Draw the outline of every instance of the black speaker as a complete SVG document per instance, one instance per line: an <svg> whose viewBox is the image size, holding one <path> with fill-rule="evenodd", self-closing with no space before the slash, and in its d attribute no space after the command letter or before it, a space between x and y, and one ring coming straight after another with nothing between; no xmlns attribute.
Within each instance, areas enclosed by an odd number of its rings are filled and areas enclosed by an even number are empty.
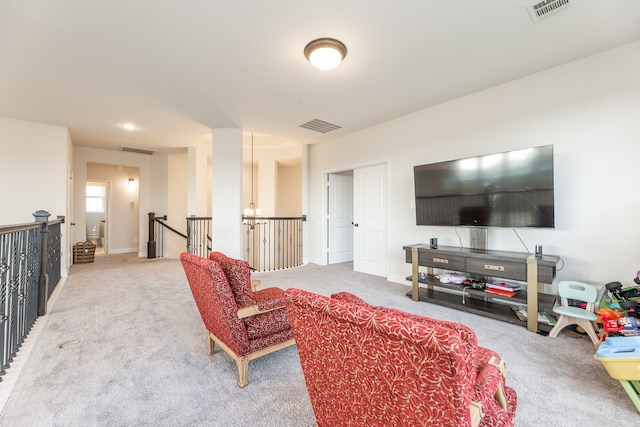
<svg viewBox="0 0 640 427"><path fill-rule="evenodd" d="M431 238L430 241L430 248L435 249L437 249L438 245L438 239L436 238Z"/></svg>

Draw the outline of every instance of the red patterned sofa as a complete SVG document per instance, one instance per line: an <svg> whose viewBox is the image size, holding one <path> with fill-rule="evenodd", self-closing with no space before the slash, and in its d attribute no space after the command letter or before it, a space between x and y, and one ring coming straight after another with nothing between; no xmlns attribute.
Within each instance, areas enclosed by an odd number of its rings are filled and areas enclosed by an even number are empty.
<svg viewBox="0 0 640 427"><path fill-rule="evenodd" d="M460 324L423 317L388 308L371 306L352 294L341 292L331 298L292 288L286 291L287 308L297 345L304 376L318 426L433 426L442 427L481 426L486 427L513 426L517 399L515 391L504 384L504 364L493 351L478 346L475 334L470 328Z"/></svg>
<svg viewBox="0 0 640 427"><path fill-rule="evenodd" d="M184 252L179 256L197 306L207 331L209 346L209 355L214 353L216 343L237 362L239 377L238 385L243 388L248 382L248 362L256 358L295 344L285 305L284 290L277 288L269 288L253 292L251 285L251 269L246 261L229 258L218 252L213 252L208 259Z"/></svg>

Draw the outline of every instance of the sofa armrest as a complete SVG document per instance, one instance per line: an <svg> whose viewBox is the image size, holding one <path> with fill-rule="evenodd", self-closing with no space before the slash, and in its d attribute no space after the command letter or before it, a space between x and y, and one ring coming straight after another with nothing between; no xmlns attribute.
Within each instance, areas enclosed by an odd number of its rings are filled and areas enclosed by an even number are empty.
<svg viewBox="0 0 640 427"><path fill-rule="evenodd" d="M472 401L469 408L470 412L471 424L472 427L478 427L484 415L482 408L482 405L477 402L473 401Z"/></svg>
<svg viewBox="0 0 640 427"><path fill-rule="evenodd" d="M372 306L359 297L353 294L348 292L343 291L341 292L335 293L331 295L331 298L334 299L348 302L354 304L367 306L372 307Z"/></svg>
<svg viewBox="0 0 640 427"><path fill-rule="evenodd" d="M492 406L490 402L493 399L503 411L508 412L507 395L506 397L504 382L504 375L506 366L504 362L496 357L492 357L489 361L477 374L473 397L472 399L474 403L481 406L481 408L488 408Z"/></svg>

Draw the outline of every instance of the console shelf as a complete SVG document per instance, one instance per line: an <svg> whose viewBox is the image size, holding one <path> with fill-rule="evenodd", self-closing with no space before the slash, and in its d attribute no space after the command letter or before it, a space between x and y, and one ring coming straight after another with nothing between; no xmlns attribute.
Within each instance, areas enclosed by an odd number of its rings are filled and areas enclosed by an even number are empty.
<svg viewBox="0 0 640 427"><path fill-rule="evenodd" d="M412 275L406 278L412 282L412 290L406 294L416 301L426 301L441 305L482 315L515 324L526 324L517 318L511 308L513 306L525 306L528 314L526 325L528 330L533 332L546 328L538 323L538 311L543 310L551 310L555 297L543 294L543 283L551 283L555 277L557 261L557 257L549 256L537 257L524 253L441 246L435 248L422 244L404 246L407 262L412 264ZM433 268L459 272L478 278L496 277L526 282L527 291L521 290L511 297L506 297L459 285L446 284L440 283L434 275ZM426 280L419 280L420 267L427 267Z"/></svg>

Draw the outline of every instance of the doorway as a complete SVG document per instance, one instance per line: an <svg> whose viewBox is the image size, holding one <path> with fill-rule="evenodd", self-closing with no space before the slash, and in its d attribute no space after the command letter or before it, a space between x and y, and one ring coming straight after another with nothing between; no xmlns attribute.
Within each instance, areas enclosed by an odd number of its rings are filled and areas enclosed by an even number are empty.
<svg viewBox="0 0 640 427"><path fill-rule="evenodd" d="M353 261L353 270L384 277L387 273L386 200L386 163L340 172L327 174L327 244L328 264Z"/></svg>
<svg viewBox="0 0 640 427"><path fill-rule="evenodd" d="M86 181L86 207L85 211L86 219L86 241L96 244L96 254L104 254L108 253L107 236L109 198L108 200L109 188L109 183L100 181Z"/></svg>

